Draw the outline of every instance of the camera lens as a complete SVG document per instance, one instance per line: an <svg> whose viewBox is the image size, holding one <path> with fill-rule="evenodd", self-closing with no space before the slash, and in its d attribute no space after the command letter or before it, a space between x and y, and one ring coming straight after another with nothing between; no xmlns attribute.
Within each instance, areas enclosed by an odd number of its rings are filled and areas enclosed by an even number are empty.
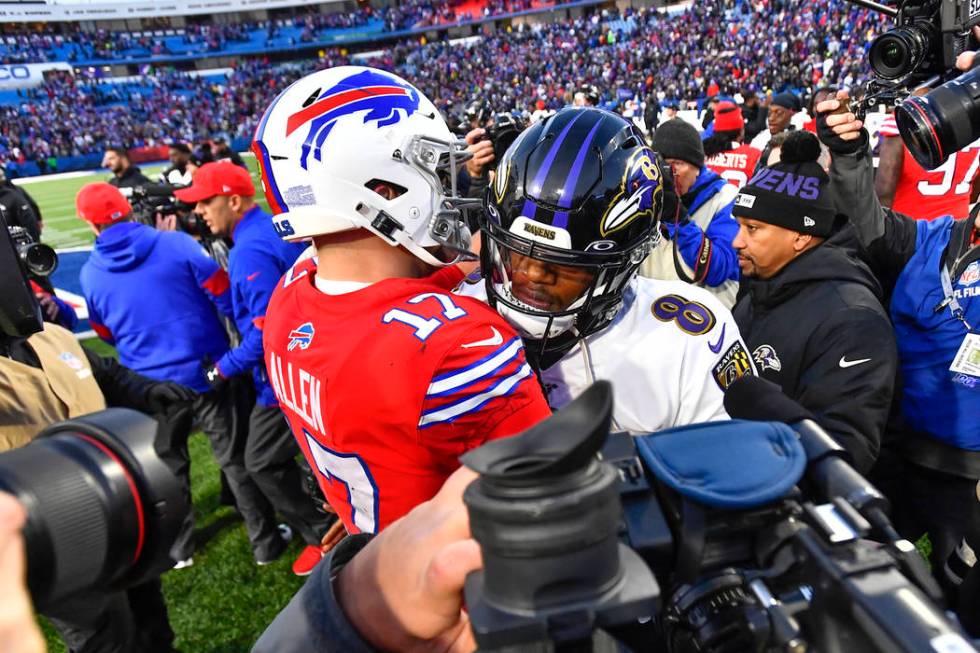
<svg viewBox="0 0 980 653"><path fill-rule="evenodd" d="M875 74L884 80L898 80L913 72L920 62L926 50L927 38L920 30L914 27L899 27L877 37L871 45L869 57L871 66Z"/></svg>
<svg viewBox="0 0 980 653"><path fill-rule="evenodd" d="M28 270L33 274L40 276L48 276L57 268L58 262L58 258L54 249L47 245L40 243L31 243L22 249L20 253L21 258Z"/></svg>
<svg viewBox="0 0 980 653"><path fill-rule="evenodd" d="M157 422L132 410L112 409L54 425L36 437L29 445L0 454L0 489L14 495L27 510L28 518L24 530L28 560L28 584L35 605L42 610L77 592L98 588L124 588L172 567L168 549L175 538L188 508L178 481L154 451Z"/></svg>
<svg viewBox="0 0 980 653"><path fill-rule="evenodd" d="M897 124L903 140L916 161L926 169L936 168L950 156L980 138L980 67L974 69L936 88L923 97L911 97L897 107L895 115Z"/></svg>

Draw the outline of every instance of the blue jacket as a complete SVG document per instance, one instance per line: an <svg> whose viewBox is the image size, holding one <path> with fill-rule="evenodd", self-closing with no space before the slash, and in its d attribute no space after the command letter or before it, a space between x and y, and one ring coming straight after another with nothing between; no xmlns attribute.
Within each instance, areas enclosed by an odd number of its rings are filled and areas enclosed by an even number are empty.
<svg viewBox="0 0 980 653"><path fill-rule="evenodd" d="M975 379L952 373L949 368L967 333L966 325L952 316L949 306L936 310L945 299L940 278L944 253L948 246L955 221L947 215L932 221L918 221L914 252L897 279L890 306L900 357L904 384L903 413L910 426L956 448L980 452L980 388ZM974 332L980 332L980 266L973 265L952 281L953 292Z"/></svg>
<svg viewBox="0 0 980 653"><path fill-rule="evenodd" d="M122 364L155 380L179 382L201 392L209 389L201 361L207 358L216 360L228 350L228 338L218 314L232 315L228 276L192 237L180 232L161 232L143 224L126 222L110 227L96 239L93 253L81 270L80 279L92 326L99 336L117 347Z"/></svg>
<svg viewBox="0 0 980 653"><path fill-rule="evenodd" d="M223 355L217 363L220 372L225 378L252 370L258 402L269 407L278 404L265 372L262 339L262 329L267 306L280 279L305 249L305 245L284 242L275 232L271 216L256 206L246 213L234 229L233 236L234 243L229 256L229 271L235 322L241 335L241 344Z"/></svg>
<svg viewBox="0 0 980 653"><path fill-rule="evenodd" d="M732 245L740 227L732 216L732 202L728 202L712 216L708 228L704 231L693 219L681 225L679 236L674 234L675 226L669 219L665 220L665 225L672 239L676 239L681 257L696 273L705 268L699 261L705 249L706 244L711 248L707 263L707 273L702 282L708 286L717 286L728 280L736 280L740 277L736 253ZM728 183L716 173L703 166L690 190L681 198L689 214L693 215Z"/></svg>

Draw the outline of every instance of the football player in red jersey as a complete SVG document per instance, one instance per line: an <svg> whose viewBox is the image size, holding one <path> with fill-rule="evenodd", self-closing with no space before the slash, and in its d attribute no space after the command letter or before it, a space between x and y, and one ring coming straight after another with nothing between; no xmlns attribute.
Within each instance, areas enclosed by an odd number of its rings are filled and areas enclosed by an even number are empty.
<svg viewBox="0 0 980 653"><path fill-rule="evenodd" d="M879 164L875 179L875 190L882 205L900 213L929 220L945 215L951 215L955 218L965 218L969 214L970 206L980 192L980 140L959 151L936 169L928 171L918 164L908 151L900 136L893 114L889 114L879 129L881 139Z"/></svg>
<svg viewBox="0 0 980 653"><path fill-rule="evenodd" d="M313 240L317 257L298 263L285 275L268 306L263 339L270 380L301 448L318 476L327 499L350 533L377 532L434 494L458 465L458 455L489 440L518 433L551 413L525 356L522 341L503 318L481 301L449 294L464 273L454 264L467 258L471 238L461 212L466 202L455 195L455 171L465 159L465 143L454 138L431 102L407 82L389 73L362 67L339 67L314 73L289 86L270 106L257 129L254 146L278 233L288 241Z"/></svg>

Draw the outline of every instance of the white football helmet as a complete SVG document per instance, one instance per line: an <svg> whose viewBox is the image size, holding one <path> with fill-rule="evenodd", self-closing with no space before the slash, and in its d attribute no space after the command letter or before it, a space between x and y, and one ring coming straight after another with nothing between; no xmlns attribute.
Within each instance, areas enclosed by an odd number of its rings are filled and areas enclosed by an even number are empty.
<svg viewBox="0 0 980 653"><path fill-rule="evenodd" d="M366 67L342 66L315 72L293 83L270 104L257 128L252 148L260 164L262 181L278 234L288 242L359 228L367 229L393 246L401 245L431 266L444 266L469 257L470 234L460 210L480 203L456 196L456 171L469 158L465 143L452 134L436 108L418 89L392 73ZM373 190L381 182L400 192L390 201Z"/></svg>

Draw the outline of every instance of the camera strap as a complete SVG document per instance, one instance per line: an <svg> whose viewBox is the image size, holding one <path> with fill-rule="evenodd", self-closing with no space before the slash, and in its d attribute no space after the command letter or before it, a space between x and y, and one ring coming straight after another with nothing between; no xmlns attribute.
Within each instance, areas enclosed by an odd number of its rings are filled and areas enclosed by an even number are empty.
<svg viewBox="0 0 980 653"><path fill-rule="evenodd" d="M953 317L963 323L968 333L972 333L973 329L971 325L966 319L965 314L956 297L952 287L951 276L948 265L944 264L941 271L940 279L944 295L944 299L937 308L940 310L948 306Z"/></svg>

